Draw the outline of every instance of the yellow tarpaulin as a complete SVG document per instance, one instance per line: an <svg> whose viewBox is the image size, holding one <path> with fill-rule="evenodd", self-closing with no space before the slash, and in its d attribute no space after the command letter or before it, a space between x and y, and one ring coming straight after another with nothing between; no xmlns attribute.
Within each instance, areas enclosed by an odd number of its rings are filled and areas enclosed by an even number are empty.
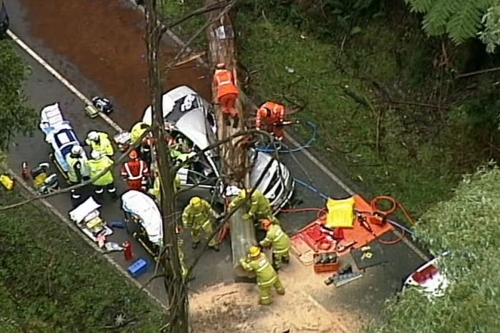
<svg viewBox="0 0 500 333"><path fill-rule="evenodd" d="M355 200L352 196L351 198L340 200L336 200L329 198L327 201L327 211L326 226L333 228L352 228L354 224L355 217L355 213L354 209L355 205Z"/></svg>

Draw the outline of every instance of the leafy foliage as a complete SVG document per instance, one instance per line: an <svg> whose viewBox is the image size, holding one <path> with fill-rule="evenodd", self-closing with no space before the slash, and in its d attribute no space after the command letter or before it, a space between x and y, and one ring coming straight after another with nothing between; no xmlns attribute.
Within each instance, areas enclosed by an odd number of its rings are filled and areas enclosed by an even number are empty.
<svg viewBox="0 0 500 333"><path fill-rule="evenodd" d="M384 13L381 10L381 1L377 0L326 0L320 1L298 0L246 0L239 3L240 8L247 8L248 11L252 11L259 14L268 11L278 15L282 19L302 29L306 29L313 32L319 36L327 38L335 35L339 29L342 34L358 34L362 28L357 24L360 19L372 16L380 16Z"/></svg>
<svg viewBox="0 0 500 333"><path fill-rule="evenodd" d="M500 206L500 190L498 186L500 179L500 169L492 165L481 168L476 174L466 176L451 200L440 203L423 216L416 228L417 237L428 245L435 255L447 250L451 252L442 259L441 266L451 283L444 296L430 301L417 290L406 290L399 298L391 301L385 311L386 316L383 325L369 327L368 332L379 333L391 333L395 332L416 333L468 333L497 332L500 325L498 314L500 307L500 281L496 276L500 266L500 258L497 251L500 246L500 217L498 213Z"/></svg>
<svg viewBox="0 0 500 333"><path fill-rule="evenodd" d="M133 286L129 285L113 268L109 266L72 231L31 204L17 209L0 213L0 297L0 331L5 333L16 332L48 332L52 333L67 332L102 332L107 330L102 327L114 324L113 316L122 311L130 319L137 319L136 323L121 328L119 332L157 332L161 325L162 315L161 310L157 307ZM0 189L0 198L4 204L16 202L22 198L15 192L6 192Z"/></svg>
<svg viewBox="0 0 500 333"><path fill-rule="evenodd" d="M411 5L413 11L424 14L423 26L425 31L431 36L436 36L446 34L456 43L461 43L468 39L476 36L481 27L481 19L491 6L495 4L496 0L405 0L406 3Z"/></svg>
<svg viewBox="0 0 500 333"><path fill-rule="evenodd" d="M480 40L487 46L487 52L491 53L495 52L497 46L500 45L500 6L496 6L488 9L488 12L483 16L482 23L485 27L484 31L480 32L479 35Z"/></svg>
<svg viewBox="0 0 500 333"><path fill-rule="evenodd" d="M15 52L10 40L0 40L0 122L2 125L0 128L0 149L8 149L9 141L19 132L30 135L35 128L37 116L36 112L31 108L26 105L26 96L23 88L23 84L29 73L27 68L20 58Z"/></svg>

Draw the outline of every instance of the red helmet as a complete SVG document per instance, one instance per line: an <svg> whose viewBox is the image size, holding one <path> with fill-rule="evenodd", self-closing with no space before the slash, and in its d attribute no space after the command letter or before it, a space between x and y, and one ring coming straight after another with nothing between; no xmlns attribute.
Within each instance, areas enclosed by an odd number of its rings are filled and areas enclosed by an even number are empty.
<svg viewBox="0 0 500 333"><path fill-rule="evenodd" d="M267 118L271 116L271 110L269 108L263 107L261 108L260 108L258 112L258 116L261 118Z"/></svg>
<svg viewBox="0 0 500 333"><path fill-rule="evenodd" d="M128 155L130 159L136 159L138 158L138 154L137 154L136 150L131 150L133 151L130 151L129 155Z"/></svg>

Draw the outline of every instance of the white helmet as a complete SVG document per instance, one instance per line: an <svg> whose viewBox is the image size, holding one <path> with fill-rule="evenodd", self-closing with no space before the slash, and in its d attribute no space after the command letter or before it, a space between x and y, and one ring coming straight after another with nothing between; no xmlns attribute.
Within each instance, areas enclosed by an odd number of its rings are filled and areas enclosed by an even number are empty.
<svg viewBox="0 0 500 333"><path fill-rule="evenodd" d="M71 149L71 154L76 155L77 155L81 154L83 150L81 146L77 145L74 145Z"/></svg>
<svg viewBox="0 0 500 333"><path fill-rule="evenodd" d="M88 139L93 141L97 141L99 137L97 132L96 131L92 131L88 133L87 137Z"/></svg>
<svg viewBox="0 0 500 333"><path fill-rule="evenodd" d="M101 154L99 151L95 150L94 149L91 153L91 158L96 160L100 159L102 155Z"/></svg>

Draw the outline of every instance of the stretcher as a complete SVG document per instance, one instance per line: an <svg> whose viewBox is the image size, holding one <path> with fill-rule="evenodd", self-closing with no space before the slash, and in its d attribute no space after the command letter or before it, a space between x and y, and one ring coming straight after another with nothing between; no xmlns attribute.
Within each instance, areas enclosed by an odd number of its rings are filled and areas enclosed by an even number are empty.
<svg viewBox="0 0 500 333"><path fill-rule="evenodd" d="M91 197L76 208L69 212L70 219L74 222L79 229L93 241L97 243L101 247L105 246L106 238L114 232L107 224L105 220L100 217L99 209L101 206Z"/></svg>
<svg viewBox="0 0 500 333"><path fill-rule="evenodd" d="M154 200L149 196L142 192L134 190L129 190L123 194L121 198L122 202L121 206L125 216L125 222L126 228L130 235L136 239L152 257L156 260L163 245L163 233L162 216Z"/></svg>
<svg viewBox="0 0 500 333"><path fill-rule="evenodd" d="M66 161L66 156L70 153L73 146L77 145L81 146L81 143L71 125L69 121L65 120L60 109L59 103L54 103L54 104L46 106L41 110L40 124L39 126L45 137L45 141L50 145L52 152L50 155L51 160L65 179L68 178L69 165ZM87 159L85 152L83 158Z"/></svg>

